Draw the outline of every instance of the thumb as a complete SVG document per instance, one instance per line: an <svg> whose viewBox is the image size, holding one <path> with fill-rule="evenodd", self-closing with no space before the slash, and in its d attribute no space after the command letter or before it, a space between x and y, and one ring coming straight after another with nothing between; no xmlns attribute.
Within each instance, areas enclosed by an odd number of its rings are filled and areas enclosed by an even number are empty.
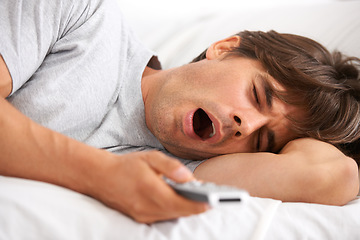
<svg viewBox="0 0 360 240"><path fill-rule="evenodd" d="M178 182L184 182L195 179L192 173L186 166L182 165L181 165L173 171L171 173L168 177Z"/></svg>
<svg viewBox="0 0 360 240"><path fill-rule="evenodd" d="M151 155L151 157L146 158L147 163L157 172L177 182L185 182L194 179L194 177L191 171L179 161L173 158L169 157L164 154L160 152L155 151L153 152L149 152Z"/></svg>

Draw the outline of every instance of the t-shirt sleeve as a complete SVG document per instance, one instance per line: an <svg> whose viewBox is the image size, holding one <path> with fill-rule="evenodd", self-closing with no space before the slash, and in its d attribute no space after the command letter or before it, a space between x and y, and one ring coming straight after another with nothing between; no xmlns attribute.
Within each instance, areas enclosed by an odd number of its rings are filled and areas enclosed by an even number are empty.
<svg viewBox="0 0 360 240"><path fill-rule="evenodd" d="M184 159L176 156L165 150L161 150L163 153L169 156L178 160L179 161L189 169L193 172L194 172L197 167L202 163L206 161L208 159L202 160L194 160Z"/></svg>
<svg viewBox="0 0 360 240"><path fill-rule="evenodd" d="M0 53L4 59L11 75L13 83L12 94L24 85L38 69L43 62L44 58L50 53L51 49L55 42L64 37L75 28L77 24L81 24L81 18L86 17L87 10L89 6L85 1L79 0L75 1L69 0L52 1L44 0L31 0L23 1L1 0L0 9Z"/></svg>
<svg viewBox="0 0 360 240"><path fill-rule="evenodd" d="M191 160L182 160L181 162L188 168L193 172L194 172L197 167L206 160L195 160L197 161Z"/></svg>

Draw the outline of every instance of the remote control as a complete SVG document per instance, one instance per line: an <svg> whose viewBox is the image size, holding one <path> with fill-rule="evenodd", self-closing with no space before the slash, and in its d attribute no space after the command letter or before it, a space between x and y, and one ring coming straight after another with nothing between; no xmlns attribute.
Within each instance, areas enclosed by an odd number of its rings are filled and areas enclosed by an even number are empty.
<svg viewBox="0 0 360 240"><path fill-rule="evenodd" d="M170 186L179 194L189 199L196 201L206 202L213 206L221 205L226 204L237 204L244 203L249 195L247 191L233 187L222 185L218 185L214 183L208 182L201 182L196 180L184 183L177 183L171 180L166 178L165 180L169 186Z"/></svg>

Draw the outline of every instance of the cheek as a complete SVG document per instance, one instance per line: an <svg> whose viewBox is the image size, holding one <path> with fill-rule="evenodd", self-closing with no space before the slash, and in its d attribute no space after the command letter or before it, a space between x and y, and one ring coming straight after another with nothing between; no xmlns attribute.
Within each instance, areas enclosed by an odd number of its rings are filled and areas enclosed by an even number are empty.
<svg viewBox="0 0 360 240"><path fill-rule="evenodd" d="M235 108L240 107L249 102L245 92L243 89L237 86L226 86L222 85L215 88L214 89L214 93L213 95L216 100L217 101L227 105L235 107Z"/></svg>

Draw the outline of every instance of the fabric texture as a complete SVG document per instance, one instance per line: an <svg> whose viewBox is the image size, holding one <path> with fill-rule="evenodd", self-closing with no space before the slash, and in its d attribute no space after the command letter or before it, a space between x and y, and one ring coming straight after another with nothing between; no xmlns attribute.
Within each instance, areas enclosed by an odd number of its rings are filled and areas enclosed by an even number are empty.
<svg viewBox="0 0 360 240"><path fill-rule="evenodd" d="M245 205L230 207L218 207L201 214L153 224L140 224L125 215L109 208L92 198L58 186L36 181L0 176L0 239L22 240L55 239L95 239L184 240L200 239L213 240L224 239L231 240L246 239L263 240L314 239L319 240L360 239L360 197L343 206L331 206L319 204L281 202L271 199L251 197ZM185 64L202 51L211 43L242 29L257 30L265 30L274 29L280 32L290 32L308 36L320 41L331 50L338 49L346 53L360 57L360 49L358 45L360 37L360 20L359 15L360 1L354 0L305 0L283 1L284 5L276 7L275 1L257 0L252 1L238 0L226 0L221 2L209 0L190 1L142 0L131 1L127 0L118 0L127 19L140 37L149 47L157 52L165 68ZM17 0L11 1L1 0L0 26L9 13L3 10L4 4L17 4ZM133 151L134 147L119 147L119 152ZM129 5L133 5L134 11L125 11ZM47 1L47 5L51 5L61 0ZM166 3L168 8L158 4L160 1ZM34 0L26 0L28 5ZM138 150L148 149L139 146ZM260 2L259 7L252 6ZM43 0L36 2L43 5ZM5 37L1 33L0 40ZM219 12L220 7L226 8Z"/></svg>
<svg viewBox="0 0 360 240"><path fill-rule="evenodd" d="M0 52L6 62L13 80L13 89L11 95L8 99L16 108L39 124L95 147L121 154L139 150L158 149L166 152L162 146L146 127L144 109L141 90L141 80L142 74L153 53L142 45L127 25L122 16L117 2L113 0L65 0L51 1L41 0L17 1L15 5L11 0L4 0L0 7L1 16L0 33Z"/></svg>
<svg viewBox="0 0 360 240"><path fill-rule="evenodd" d="M0 176L0 239L22 240L55 239L87 240L91 239L112 240L116 239L161 240L217 240L221 239L232 240L277 240L300 239L333 240L345 239L350 240L360 240L360 219L358 215L360 208L360 197L344 206L333 206L305 203L283 203L277 200L262 198L250 197L245 204L216 207L202 214L185 217L170 221L165 221L152 224L141 224L91 198L65 188L37 181Z"/></svg>

